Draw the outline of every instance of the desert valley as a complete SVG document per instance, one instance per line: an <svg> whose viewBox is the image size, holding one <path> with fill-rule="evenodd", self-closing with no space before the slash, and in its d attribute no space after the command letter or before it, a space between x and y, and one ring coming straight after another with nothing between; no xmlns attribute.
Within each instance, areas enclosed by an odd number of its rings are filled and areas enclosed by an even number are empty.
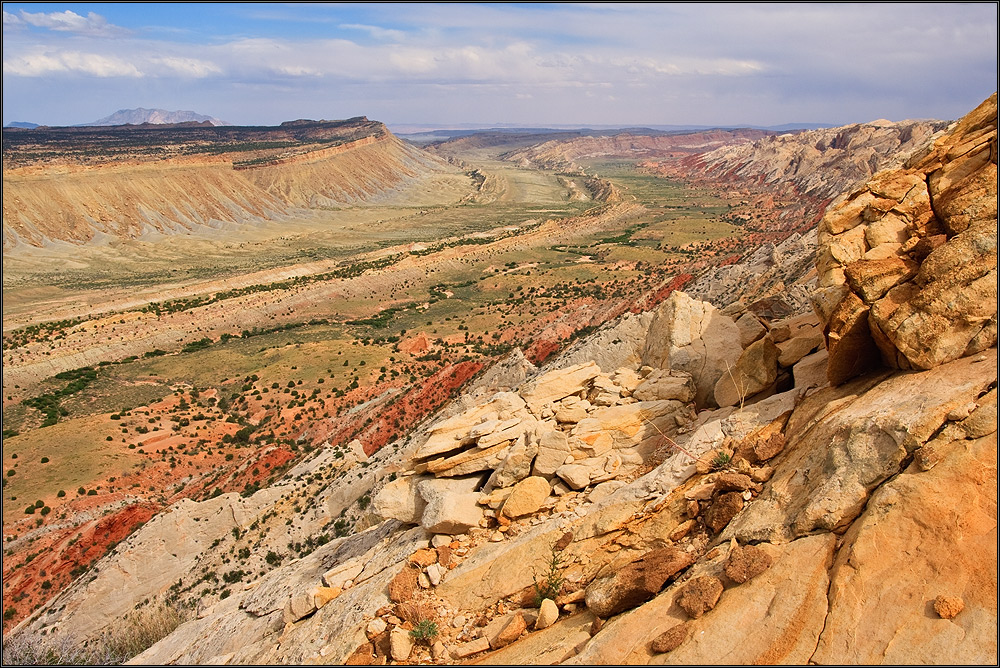
<svg viewBox="0 0 1000 668"><path fill-rule="evenodd" d="M3 129L3 662L258 664L996 663L997 94L957 121L879 121L824 129L598 130L493 130L406 139L371 118L290 121L267 127L183 123Z"/></svg>

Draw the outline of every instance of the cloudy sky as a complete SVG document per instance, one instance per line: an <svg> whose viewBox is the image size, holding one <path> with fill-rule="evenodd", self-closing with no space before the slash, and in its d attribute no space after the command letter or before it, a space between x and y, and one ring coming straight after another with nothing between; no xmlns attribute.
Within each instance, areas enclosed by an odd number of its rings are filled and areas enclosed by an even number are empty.
<svg viewBox="0 0 1000 668"><path fill-rule="evenodd" d="M295 118L344 118L361 114L393 124L622 124L771 125L792 122L843 124L878 119L959 118L997 89L997 7L996 3L831 4L424 4L208 4L3 3L3 124L18 120L59 126L88 122L123 108L139 107L192 110L239 124L273 124Z"/></svg>

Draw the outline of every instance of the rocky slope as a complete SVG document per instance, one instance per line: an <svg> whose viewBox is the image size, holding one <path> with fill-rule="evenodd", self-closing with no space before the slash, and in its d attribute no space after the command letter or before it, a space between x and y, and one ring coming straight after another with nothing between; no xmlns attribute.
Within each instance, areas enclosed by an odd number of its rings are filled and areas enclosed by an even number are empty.
<svg viewBox="0 0 1000 668"><path fill-rule="evenodd" d="M491 371L407 441L391 444L367 459L353 448L330 447L292 471L278 485L243 500L229 494L198 504L188 501L150 522L63 594L19 626L22 635L88 638L148 598L190 606L190 621L134 659L134 663L579 663L997 663L996 551L996 294L979 289L996 264L996 96L896 171L883 174L834 203L820 228L816 312L787 317L774 307L715 306L676 291L652 313L629 314L537 370L516 356ZM886 245L887 257L920 265L885 289L906 296L891 303L932 325L919 358L884 329L866 281L853 262L886 258L850 258L833 249L857 228L866 253ZM282 547L323 531L338 518L358 519L355 534L336 538L295 559ZM860 356L844 376L845 340L866 331L882 354L886 336L894 354ZM866 240L890 214L906 222L899 238L875 245ZM842 330L836 317L854 299L869 309ZM930 184L922 206L919 187L886 188L907 180ZM274 550L282 565L263 569L266 552ZM229 585L223 594L209 585L218 572ZM956 307L967 293L977 297L973 310Z"/></svg>
<svg viewBox="0 0 1000 668"><path fill-rule="evenodd" d="M625 132L610 136L584 136L567 139L552 139L523 148L504 153L500 158L524 166L574 172L581 170L576 162L584 160L608 160L613 159L646 160L686 156L697 153L703 153L717 147L745 144L773 134L763 130L744 129L728 130L719 130L682 132L666 134L642 135Z"/></svg>
<svg viewBox="0 0 1000 668"><path fill-rule="evenodd" d="M79 127L44 131L40 145L14 146L8 161L8 138L5 134L5 167L3 177L3 245L5 254L23 245L39 246L60 242L83 244L175 234L199 234L298 215L303 208L354 205L444 172L458 172L441 160L396 138L381 124L364 119L356 122L316 123L289 124L280 128L176 128L169 130L146 128L102 130L103 135L88 135ZM65 143L78 148L79 155L70 150L65 159L54 164L37 156ZM95 165L88 162L89 151L106 157ZM123 143L127 148L121 156L115 153ZM16 141L28 142L24 135L14 135ZM127 134L115 142L106 137Z"/></svg>

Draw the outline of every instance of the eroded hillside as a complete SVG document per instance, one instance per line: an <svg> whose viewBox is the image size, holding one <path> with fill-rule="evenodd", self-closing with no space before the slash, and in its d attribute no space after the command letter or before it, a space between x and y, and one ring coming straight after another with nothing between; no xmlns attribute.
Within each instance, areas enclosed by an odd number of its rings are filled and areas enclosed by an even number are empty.
<svg viewBox="0 0 1000 668"><path fill-rule="evenodd" d="M815 313L786 316L777 300L748 303L738 286L718 292L712 304L666 287L655 310L623 316L535 370L516 353L474 382L410 436L372 453L351 442L323 449L256 494L179 502L121 543L108 557L20 625L18 638L94 638L105 628L117 633L134 606L179 605L190 619L139 657L135 663L658 663L996 663L996 571L996 95L902 165L879 172L835 201L819 226ZM782 264L784 253L750 253L729 265ZM813 278L776 271L772 275L807 286ZM356 517L353 534L339 535L337 521Z"/></svg>
<svg viewBox="0 0 1000 668"><path fill-rule="evenodd" d="M355 118L344 122L293 122L274 128L124 126L110 129L68 128L8 131L4 135L3 243L5 255L24 245L39 247L61 241L78 245L147 238L154 235L193 235L302 216L301 208L342 207L389 195L413 183L458 171L442 161L395 138L381 123Z"/></svg>

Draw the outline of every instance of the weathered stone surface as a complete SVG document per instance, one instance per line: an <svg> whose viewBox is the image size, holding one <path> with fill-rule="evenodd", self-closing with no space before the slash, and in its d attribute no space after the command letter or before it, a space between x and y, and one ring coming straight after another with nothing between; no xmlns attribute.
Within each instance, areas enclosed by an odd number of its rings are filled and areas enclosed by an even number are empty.
<svg viewBox="0 0 1000 668"><path fill-rule="evenodd" d="M996 574L997 570L996 475L997 454L995 438L954 442L944 459L928 473L913 468L889 481L873 494L863 515L849 529L832 571L831 610L813 660L820 664L834 660L846 664L884 663L969 664L995 663L997 655ZM946 624L932 611L936 594L963 598L966 610Z"/></svg>
<svg viewBox="0 0 1000 668"><path fill-rule="evenodd" d="M589 383L601 373L601 369L597 364L590 362L551 371L541 376L521 391L521 395L531 410L536 414L540 413L542 407L576 393L588 387Z"/></svg>
<svg viewBox="0 0 1000 668"><path fill-rule="evenodd" d="M543 599L539 608L539 613L534 625L535 630L547 628L557 621L559 617L559 610L555 603L552 599L546 598Z"/></svg>
<svg viewBox="0 0 1000 668"><path fill-rule="evenodd" d="M715 607L724 590L721 580L713 576L700 576L690 580L681 588L676 599L679 606L693 619L697 619Z"/></svg>
<svg viewBox="0 0 1000 668"><path fill-rule="evenodd" d="M601 577L589 585L586 590L586 605L597 617L606 618L642 604L656 595L664 585L678 573L689 566L693 561L692 555L674 547L668 547L651 551L612 574Z"/></svg>
<svg viewBox="0 0 1000 668"><path fill-rule="evenodd" d="M418 587L418 576L420 571L406 564L389 583L388 594L390 600L394 602L401 603L407 601L411 598Z"/></svg>
<svg viewBox="0 0 1000 668"><path fill-rule="evenodd" d="M726 576L738 584L742 584L765 572L772 564L771 558L767 551L755 545L742 546L735 544L730 550L724 571Z"/></svg>
<svg viewBox="0 0 1000 668"><path fill-rule="evenodd" d="M813 387L822 387L828 383L827 373L828 361L828 354L825 347L817 352L802 358L794 365L792 370L795 388L804 390Z"/></svg>
<svg viewBox="0 0 1000 668"><path fill-rule="evenodd" d="M854 293L848 292L831 314L826 333L828 357L828 380L833 385L839 385L878 366L881 360L881 355L878 347L873 339L868 323L869 307Z"/></svg>
<svg viewBox="0 0 1000 668"><path fill-rule="evenodd" d="M463 659L478 653L490 650L490 645L487 638L481 637L469 642L457 646L451 649L450 653L453 659Z"/></svg>
<svg viewBox="0 0 1000 668"><path fill-rule="evenodd" d="M777 344L779 352L777 362L782 367L790 367L794 365L809 354L824 346L825 342L822 332L817 329L806 334L794 337L784 342Z"/></svg>
<svg viewBox="0 0 1000 668"><path fill-rule="evenodd" d="M977 398L996 379L996 350L986 351L982 363L968 357L924 372L865 376L837 388L824 388L805 398L790 417L785 431L787 442L777 471L756 500L730 524L723 536L738 538L739 542L784 541L821 529L832 530L849 524L863 509L873 488L889 477L896 474L902 461L936 433L952 410Z"/></svg>
<svg viewBox="0 0 1000 668"><path fill-rule="evenodd" d="M375 511L378 515L386 519L396 519L402 522L413 524L419 523L427 504L417 491L417 485L426 478L418 476L403 476L386 484L375 496L372 504Z"/></svg>
<svg viewBox="0 0 1000 668"><path fill-rule="evenodd" d="M770 339L765 337L749 346L740 356L736 364L718 379L714 389L715 402L720 406L733 406L769 387L777 377L777 367L780 351Z"/></svg>
<svg viewBox="0 0 1000 668"><path fill-rule="evenodd" d="M738 491L743 491L748 489L752 486L752 482L749 476L744 474L728 472L730 473L722 473L714 477L714 487L713 491L721 492Z"/></svg>
<svg viewBox="0 0 1000 668"><path fill-rule="evenodd" d="M578 423L571 433L572 437L588 444L593 444L599 439L612 438L609 444L616 448L635 448L642 452L658 448L663 442L663 434L671 434L676 432L678 418L684 419L690 416L690 409L679 401L669 400L667 401L646 401L594 410L588 418Z"/></svg>
<svg viewBox="0 0 1000 668"><path fill-rule="evenodd" d="M717 533L727 526L732 519L743 509L744 502L741 493L737 492L727 492L718 496L711 504L708 510L705 514L705 523L708 528Z"/></svg>
<svg viewBox="0 0 1000 668"><path fill-rule="evenodd" d="M684 612L676 605L678 592L685 584L675 584L648 603L608 621L603 630L567 663L582 665L633 665L640 664L715 665L808 664L815 648L827 609L828 569L832 561L836 537L830 533L803 538L784 545L762 545L774 559L774 566L747 586L734 587L726 591L710 614L689 622L689 638L668 654L654 654L649 640L687 620Z"/></svg>
<svg viewBox="0 0 1000 668"><path fill-rule="evenodd" d="M575 490L583 489L590 484L592 469L587 466L576 464L569 464L559 467L554 473L570 487Z"/></svg>
<svg viewBox="0 0 1000 668"><path fill-rule="evenodd" d="M483 516L482 509L478 504L480 493L473 491L479 485L479 478L433 479L421 481L418 485L418 491L427 503L420 524L431 533L461 534L478 525Z"/></svg>
<svg viewBox="0 0 1000 668"><path fill-rule="evenodd" d="M326 571L322 576L322 580L327 587L336 588L343 588L347 581L353 581L360 575L364 568L365 564L363 560L359 559L346 562Z"/></svg>
<svg viewBox="0 0 1000 668"><path fill-rule="evenodd" d="M891 301L892 308L872 308L872 323L913 368L925 369L956 359L964 354L969 344L997 315L997 227L994 219L993 225L970 228L935 250L924 260L914 282L920 289L906 293L906 300L897 297ZM896 366L901 365L890 356L883 355Z"/></svg>
<svg viewBox="0 0 1000 668"><path fill-rule="evenodd" d="M933 606L936 613L943 619L952 619L962 612L965 607L964 601L961 597L953 596L940 595L933 601Z"/></svg>
<svg viewBox="0 0 1000 668"><path fill-rule="evenodd" d="M519 482L512 488L512 492L503 506L501 511L507 518L516 519L537 512L551 491L550 483L544 477L532 476Z"/></svg>
<svg viewBox="0 0 1000 668"><path fill-rule="evenodd" d="M735 365L740 353L740 331L733 320L708 303L694 300L683 292L675 291L654 313L642 358L643 363L655 368L684 371L692 375L696 389L695 402L700 407L714 405L714 387L727 368Z"/></svg>
<svg viewBox="0 0 1000 668"><path fill-rule="evenodd" d="M526 435L522 434L510 449L506 457L497 467L487 484L501 488L508 487L523 479L527 478L531 471L533 462L538 451L538 447L533 438L529 439Z"/></svg>
<svg viewBox="0 0 1000 668"><path fill-rule="evenodd" d="M520 613L516 613L503 623L501 627L495 634L491 634L488 626L485 634L489 641L490 647L494 649L498 649L506 646L516 641L527 628L524 616Z"/></svg>
<svg viewBox="0 0 1000 668"><path fill-rule="evenodd" d="M768 330L754 314L750 312L746 312L734 322L739 330L741 348L745 349L747 347L764 336Z"/></svg>
<svg viewBox="0 0 1000 668"><path fill-rule="evenodd" d="M450 477L466 475L495 468L509 453L511 442L505 441L484 449L472 447L448 457L430 460L425 466L426 470L436 476L445 476Z"/></svg>
<svg viewBox="0 0 1000 668"><path fill-rule="evenodd" d="M689 632L689 626L686 622L674 626L662 633L653 640L650 648L653 653L667 653L677 648L687 639Z"/></svg>
<svg viewBox="0 0 1000 668"><path fill-rule="evenodd" d="M342 593L342 589L339 587L317 587L312 590L314 600L314 604L317 609L320 609L336 598Z"/></svg>
<svg viewBox="0 0 1000 668"><path fill-rule="evenodd" d="M390 646L391 656L394 661L405 662L409 657L412 651L414 643L408 632L400 627L394 627L390 633Z"/></svg>
<svg viewBox="0 0 1000 668"><path fill-rule="evenodd" d="M558 423L576 423L586 418L590 407L590 402L584 399L582 400L574 396L570 396L562 400L555 405L554 416Z"/></svg>
<svg viewBox="0 0 1000 668"><path fill-rule="evenodd" d="M692 401L695 396L695 389L691 375L685 372L677 371L668 371L661 369L654 369L633 392L632 396L640 401L675 400L686 403Z"/></svg>
<svg viewBox="0 0 1000 668"><path fill-rule="evenodd" d="M303 593L294 595L290 598L283 611L283 618L286 623L293 623L311 614L317 610L314 594L311 590Z"/></svg>
<svg viewBox="0 0 1000 668"><path fill-rule="evenodd" d="M852 291L860 297L868 305L883 297L893 287L912 278L916 275L918 267L917 263L909 259L896 256L884 259L862 259L845 266L845 273L847 282Z"/></svg>
<svg viewBox="0 0 1000 668"><path fill-rule="evenodd" d="M437 562L437 551L430 548L422 548L411 554L408 559L409 563L414 564L420 567L425 567Z"/></svg>
<svg viewBox="0 0 1000 668"><path fill-rule="evenodd" d="M552 476L558 468L563 465L570 453L570 447L568 437L565 432L554 430L546 430L539 439L538 453L535 459L532 471L533 475L544 476Z"/></svg>
<svg viewBox="0 0 1000 668"><path fill-rule="evenodd" d="M510 392L498 392L488 401L460 414L437 423L431 427L429 439L416 451L414 459L423 459L451 452L471 443L469 432L479 424L495 420L507 420L518 414L524 415L525 403L518 394Z"/></svg>

